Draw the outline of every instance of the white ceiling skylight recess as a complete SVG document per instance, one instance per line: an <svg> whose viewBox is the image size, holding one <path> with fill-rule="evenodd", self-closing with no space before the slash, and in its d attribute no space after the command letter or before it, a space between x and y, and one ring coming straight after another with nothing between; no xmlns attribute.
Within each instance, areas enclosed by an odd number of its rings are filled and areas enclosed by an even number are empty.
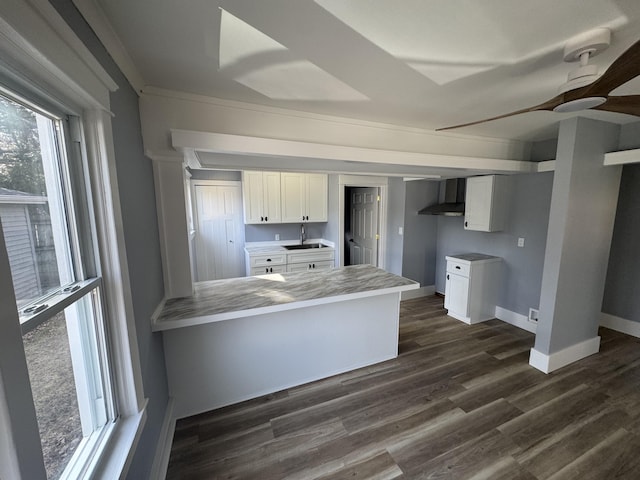
<svg viewBox="0 0 640 480"><path fill-rule="evenodd" d="M578 33L600 26L616 26L625 20L615 0L538 0L534 2L515 2L511 0L494 0L490 2L479 2L475 0L405 0L401 1L375 0L346 1L341 0L315 0L317 4L380 48L404 62L437 84L441 85L504 65L509 65L545 54L563 44L565 40ZM539 30L540 25L545 25L544 31Z"/></svg>
<svg viewBox="0 0 640 480"><path fill-rule="evenodd" d="M369 99L359 92L307 60L294 54L284 46L245 22L221 8L219 67L221 72L241 84L271 99L313 101L365 101Z"/></svg>

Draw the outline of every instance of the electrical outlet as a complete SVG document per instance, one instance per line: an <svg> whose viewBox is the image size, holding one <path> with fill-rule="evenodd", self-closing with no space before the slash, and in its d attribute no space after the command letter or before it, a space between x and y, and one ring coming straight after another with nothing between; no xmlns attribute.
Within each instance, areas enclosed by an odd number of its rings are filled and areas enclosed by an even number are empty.
<svg viewBox="0 0 640 480"><path fill-rule="evenodd" d="M399 227L398 230L398 235L403 235L403 227Z"/></svg>
<svg viewBox="0 0 640 480"><path fill-rule="evenodd" d="M524 247L525 243L525 238L523 237L519 237L517 242L517 246L520 247Z"/></svg>
<svg viewBox="0 0 640 480"><path fill-rule="evenodd" d="M280 239L280 234L275 234L275 241L279 241Z"/></svg>
<svg viewBox="0 0 640 480"><path fill-rule="evenodd" d="M539 310L533 308L529 308L529 313L528 320L531 322L536 323L538 322Z"/></svg>

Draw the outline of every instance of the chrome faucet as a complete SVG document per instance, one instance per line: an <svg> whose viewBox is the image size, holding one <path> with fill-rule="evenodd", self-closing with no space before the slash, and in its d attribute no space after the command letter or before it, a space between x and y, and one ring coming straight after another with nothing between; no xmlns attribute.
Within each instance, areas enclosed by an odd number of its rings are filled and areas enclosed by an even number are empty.
<svg viewBox="0 0 640 480"><path fill-rule="evenodd" d="M304 244L305 238L306 240L305 225L303 224L301 224L300 229L300 243L301 245Z"/></svg>

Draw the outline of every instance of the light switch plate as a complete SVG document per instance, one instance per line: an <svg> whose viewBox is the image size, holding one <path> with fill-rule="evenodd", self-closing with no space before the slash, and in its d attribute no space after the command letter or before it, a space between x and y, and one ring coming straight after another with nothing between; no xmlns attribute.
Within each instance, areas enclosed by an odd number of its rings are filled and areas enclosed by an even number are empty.
<svg viewBox="0 0 640 480"><path fill-rule="evenodd" d="M525 243L525 238L521 237L519 239L518 237L517 246L520 247L524 247Z"/></svg>
<svg viewBox="0 0 640 480"><path fill-rule="evenodd" d="M403 235L403 227L399 227L398 230L398 235Z"/></svg>

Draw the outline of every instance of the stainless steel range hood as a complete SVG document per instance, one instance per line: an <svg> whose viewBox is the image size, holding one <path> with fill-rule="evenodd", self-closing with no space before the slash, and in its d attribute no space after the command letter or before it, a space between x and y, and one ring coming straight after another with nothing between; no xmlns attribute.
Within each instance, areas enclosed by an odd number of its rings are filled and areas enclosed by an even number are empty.
<svg viewBox="0 0 640 480"><path fill-rule="evenodd" d="M464 202L466 181L463 177L458 179L449 179L444 182L444 195L440 194L441 203L428 206L418 211L418 214L423 215L463 216L465 206ZM442 190L443 184L440 185Z"/></svg>

